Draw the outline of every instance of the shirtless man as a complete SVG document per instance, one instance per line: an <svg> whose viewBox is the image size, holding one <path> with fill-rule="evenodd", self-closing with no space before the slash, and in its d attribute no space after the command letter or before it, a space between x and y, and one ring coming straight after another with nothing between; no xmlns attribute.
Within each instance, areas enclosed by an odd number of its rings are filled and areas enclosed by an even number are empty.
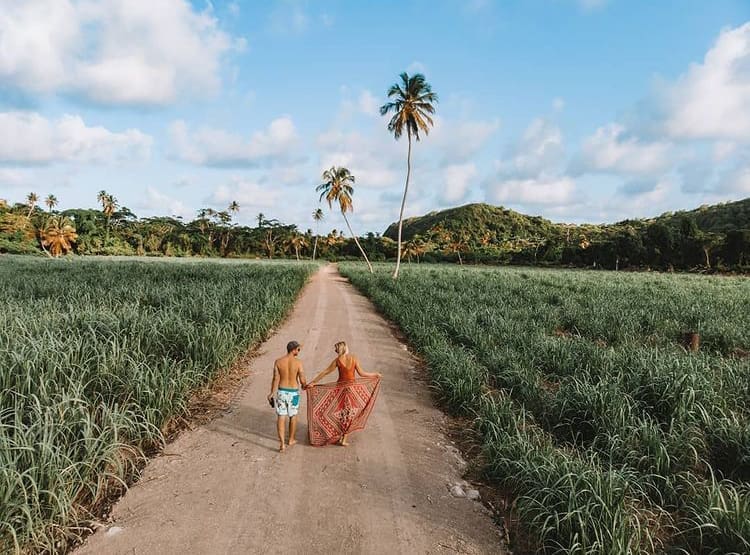
<svg viewBox="0 0 750 555"><path fill-rule="evenodd" d="M285 441L285 421L289 417L289 438L288 445L291 446L297 443L295 437L297 416L300 397L298 387L298 382L303 388L308 385L303 370L302 363L296 358L301 349L301 345L296 341L290 341L287 345L287 354L274 362L274 370L271 391L268 396L269 403L275 404L277 416L277 430L280 443L279 451L284 452L286 448Z"/></svg>

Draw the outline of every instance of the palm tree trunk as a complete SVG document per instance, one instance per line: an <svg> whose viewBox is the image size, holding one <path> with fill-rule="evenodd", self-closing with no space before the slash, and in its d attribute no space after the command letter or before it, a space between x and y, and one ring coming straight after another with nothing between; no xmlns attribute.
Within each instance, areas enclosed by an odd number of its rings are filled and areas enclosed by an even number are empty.
<svg viewBox="0 0 750 555"><path fill-rule="evenodd" d="M409 184L411 167L410 162L411 150L412 146L410 129L407 127L408 142L407 165L407 173L405 187L400 210L398 232L398 245L396 267L393 275L393 279L397 279L399 273L401 257L402 239L402 232L403 216Z"/></svg>
<svg viewBox="0 0 750 555"><path fill-rule="evenodd" d="M314 261L316 257L316 253L318 241L319 233L319 223L316 219L316 230L314 243L314 247L312 256L312 260Z"/></svg>
<svg viewBox="0 0 750 555"><path fill-rule="evenodd" d="M295 249L296 259L298 261L300 261L299 252L299 246L295 245Z"/></svg>
<svg viewBox="0 0 750 555"><path fill-rule="evenodd" d="M341 212L344 218L351 235L353 238L368 266L370 273L374 273L372 266L357 238L355 234L354 234L346 216L345 212Z"/></svg>

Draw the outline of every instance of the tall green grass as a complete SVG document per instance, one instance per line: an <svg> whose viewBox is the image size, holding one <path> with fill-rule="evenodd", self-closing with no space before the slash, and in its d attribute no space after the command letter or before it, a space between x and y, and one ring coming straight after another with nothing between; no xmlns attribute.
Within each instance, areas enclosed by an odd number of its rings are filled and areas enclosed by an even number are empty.
<svg viewBox="0 0 750 555"><path fill-rule="evenodd" d="M0 492L0 552L17 551L27 546L58 553L77 533L76 524L91 518L91 512L129 477L145 451L163 443L162 430L171 418L185 414L190 393L210 380L249 347L260 342L289 309L314 266L309 264L192 262L45 260L3 256L0 260Z"/></svg>
<svg viewBox="0 0 750 555"><path fill-rule="evenodd" d="M347 264L341 271L406 333L428 363L437 391L452 410L473 416L483 439L487 476L513 498L519 530L529 542L516 548L547 553L749 553L750 547L750 360L744 355L750 348L750 280L739 278L504 268L465 268L423 265L407 267L395 283L383 267L373 276ZM703 347L699 353L689 353L680 345L685 332L700 332Z"/></svg>

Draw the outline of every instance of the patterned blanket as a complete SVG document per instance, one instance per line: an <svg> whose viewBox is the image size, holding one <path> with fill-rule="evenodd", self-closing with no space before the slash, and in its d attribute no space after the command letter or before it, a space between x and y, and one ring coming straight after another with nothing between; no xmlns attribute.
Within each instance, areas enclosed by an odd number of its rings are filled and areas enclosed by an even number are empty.
<svg viewBox="0 0 750 555"><path fill-rule="evenodd" d="M377 397L380 385L380 377L362 378L354 381L333 383L320 385L307 389L307 402L309 437L311 445L320 446L338 442L344 434L364 429Z"/></svg>

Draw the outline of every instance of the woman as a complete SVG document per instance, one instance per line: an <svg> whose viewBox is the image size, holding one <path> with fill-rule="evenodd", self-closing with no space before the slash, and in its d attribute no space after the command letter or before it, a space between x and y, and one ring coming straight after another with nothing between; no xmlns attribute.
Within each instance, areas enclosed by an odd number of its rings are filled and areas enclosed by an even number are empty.
<svg viewBox="0 0 750 555"><path fill-rule="evenodd" d="M336 441L343 446L348 446L348 435L353 431L363 429L378 393L381 374L364 372L355 356L349 353L347 345L343 340L333 346L337 357L322 371L308 383L308 422L310 429L310 437L312 445L322 445ZM339 376L335 385L327 383L325 392L312 391L318 381L338 368ZM356 375L366 379L359 381L354 380Z"/></svg>

